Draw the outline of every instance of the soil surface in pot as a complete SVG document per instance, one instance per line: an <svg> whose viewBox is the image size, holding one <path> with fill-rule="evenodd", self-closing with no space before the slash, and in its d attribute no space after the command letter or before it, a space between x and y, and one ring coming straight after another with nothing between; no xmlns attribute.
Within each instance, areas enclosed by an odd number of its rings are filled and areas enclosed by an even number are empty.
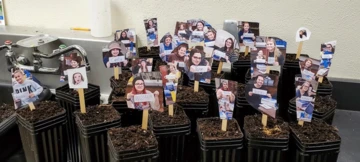
<svg viewBox="0 0 360 162"><path fill-rule="evenodd" d="M73 113L77 115L84 126L99 124L109 122L110 122L121 119L120 118L120 114L110 105L97 105L93 106L90 106L86 108L86 113L81 113L79 109Z"/></svg>
<svg viewBox="0 0 360 162"><path fill-rule="evenodd" d="M289 138L289 128L287 123L280 119L276 119L269 117L268 118L266 127L263 127L261 120L262 119L262 115L255 114L257 115L247 116L246 116L244 120L244 129L249 138L253 138L274 139L284 139Z"/></svg>
<svg viewBox="0 0 360 162"><path fill-rule="evenodd" d="M331 142L340 140L340 135L339 137L337 128L333 127L334 126L329 125L323 121L322 120L312 119L312 122L304 122L304 126L301 126L296 123L292 123L291 122L290 127L293 133L300 139L301 143L307 143L326 142Z"/></svg>
<svg viewBox="0 0 360 162"><path fill-rule="evenodd" d="M34 104L35 108L36 109L31 111L28 107L17 110L16 111L21 117L25 118L25 120L31 123L33 123L55 116L64 112L66 110L64 109L58 105L58 103L54 101L42 101L37 104Z"/></svg>
<svg viewBox="0 0 360 162"><path fill-rule="evenodd" d="M116 95L124 95L126 91L126 87L129 79L132 77L132 73L130 72L122 72L122 74L119 74L119 79L117 80L113 77L110 78L110 81L114 87L113 88L113 93Z"/></svg>
<svg viewBox="0 0 360 162"><path fill-rule="evenodd" d="M147 149L151 147L157 146L157 142L155 137L152 131L146 130L141 129L141 126L129 126L131 127L112 128L108 130L110 137L110 139L117 153L118 152L119 152L131 150L142 150Z"/></svg>
<svg viewBox="0 0 360 162"><path fill-rule="evenodd" d="M229 139L234 139L243 137L243 135L236 121L237 120L228 120L227 127L227 131L223 131L221 130L222 120L218 118L206 118L198 120L197 125L198 123L198 127L202 136L202 139L206 140L210 140Z"/></svg>
<svg viewBox="0 0 360 162"><path fill-rule="evenodd" d="M126 102L125 96L119 96L113 95L111 96L112 102Z"/></svg>
<svg viewBox="0 0 360 162"><path fill-rule="evenodd" d="M329 86L330 83L328 79L326 78L328 77L323 77L323 79L322 83L319 83L319 86Z"/></svg>
<svg viewBox="0 0 360 162"><path fill-rule="evenodd" d="M160 71L159 66L163 65L167 65L168 64L161 59L158 58L154 60L155 62L154 72L155 71L159 71L159 69Z"/></svg>
<svg viewBox="0 0 360 162"><path fill-rule="evenodd" d="M286 54L286 61L292 61L290 62L299 61L299 59L296 59L296 54Z"/></svg>
<svg viewBox="0 0 360 162"><path fill-rule="evenodd" d="M0 107L0 123L4 120L8 118L10 116L14 114L15 110L15 109L13 105L3 103Z"/></svg>
<svg viewBox="0 0 360 162"><path fill-rule="evenodd" d="M217 71L212 71L211 74L211 80L214 81L216 77L217 78L222 78L223 77L223 73L217 74Z"/></svg>
<svg viewBox="0 0 360 162"><path fill-rule="evenodd" d="M168 109L165 109L164 112L155 111L151 111L150 116L151 114L151 118L153 125L153 126L157 127L161 126L178 125L184 125L189 123L190 122L184 111L180 105L174 104L174 116L171 117L168 112Z"/></svg>
<svg viewBox="0 0 360 162"><path fill-rule="evenodd" d="M238 97L245 97L245 88L246 84L240 83L238 83Z"/></svg>
<svg viewBox="0 0 360 162"><path fill-rule="evenodd" d="M238 60L245 60L250 61L250 50L248 54L247 56L246 54L246 57L244 52L239 53L239 57Z"/></svg>
<svg viewBox="0 0 360 162"><path fill-rule="evenodd" d="M322 113L325 113L334 108L336 108L337 104L337 102L329 96L316 96L315 101L315 107L314 111Z"/></svg>
<svg viewBox="0 0 360 162"><path fill-rule="evenodd" d="M198 92L194 92L194 87L182 86L178 86L177 91L178 89L176 100L177 103L185 103L183 104L190 103L208 103L209 101L209 95L205 92L203 88L199 87L199 91Z"/></svg>
<svg viewBox="0 0 360 162"><path fill-rule="evenodd" d="M65 92L68 93L72 96L78 97L78 95L79 95L77 90L73 89L70 89ZM84 89L84 95L90 91L94 89L90 87L86 88L88 89Z"/></svg>

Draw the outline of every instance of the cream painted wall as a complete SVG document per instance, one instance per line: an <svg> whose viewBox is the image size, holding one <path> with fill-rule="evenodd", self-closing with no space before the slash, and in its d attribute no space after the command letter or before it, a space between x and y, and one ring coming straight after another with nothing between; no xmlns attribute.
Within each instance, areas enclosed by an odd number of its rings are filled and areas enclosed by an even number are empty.
<svg viewBox="0 0 360 162"><path fill-rule="evenodd" d="M356 0L263 0L151 0L112 0L112 11L113 29L135 28L143 45L145 41L145 31L142 23L145 18L158 17L160 37L167 32L173 33L176 20L186 20L192 18L201 18L207 21L216 28L222 28L225 19L231 19L253 21L259 21L261 24L261 35L278 36L288 42L288 52L296 52L297 44L295 41L295 32L300 26L304 26L308 28L313 32L310 40L304 43L303 52L308 54L313 57L319 57L319 51L320 43L333 40L337 40L337 44L336 55L331 68L329 76L339 78L360 79L360 62L359 43L355 41L360 34L360 22L359 15L360 1ZM67 29L71 27L89 27L89 20L88 13L90 0L5 0L5 5L6 17L8 25L37 27L46 28L60 28Z"/></svg>

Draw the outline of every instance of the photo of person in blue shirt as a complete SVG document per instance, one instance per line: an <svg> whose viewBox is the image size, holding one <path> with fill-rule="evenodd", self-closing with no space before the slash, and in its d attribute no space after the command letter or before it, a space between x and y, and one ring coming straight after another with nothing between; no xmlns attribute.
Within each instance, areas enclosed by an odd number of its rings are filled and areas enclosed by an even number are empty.
<svg viewBox="0 0 360 162"><path fill-rule="evenodd" d="M168 33L161 39L160 44L160 57L163 61L168 62L169 58L169 57L172 52L176 47L177 46L175 42L173 42L173 37Z"/></svg>
<svg viewBox="0 0 360 162"><path fill-rule="evenodd" d="M242 27L240 31L239 30L238 35L239 43L243 43L245 39L252 40L250 41L255 41L255 35L252 37L244 37L244 34L247 33L254 33L250 28L250 23L248 22L242 22Z"/></svg>

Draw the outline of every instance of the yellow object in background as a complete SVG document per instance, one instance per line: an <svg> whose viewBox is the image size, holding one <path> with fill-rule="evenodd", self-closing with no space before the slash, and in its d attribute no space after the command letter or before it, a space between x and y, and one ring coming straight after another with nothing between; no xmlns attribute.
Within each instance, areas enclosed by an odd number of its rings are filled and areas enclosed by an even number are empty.
<svg viewBox="0 0 360 162"><path fill-rule="evenodd" d="M70 28L70 30L74 30L83 31L90 31L92 29L88 28L82 28L72 27L74 28Z"/></svg>

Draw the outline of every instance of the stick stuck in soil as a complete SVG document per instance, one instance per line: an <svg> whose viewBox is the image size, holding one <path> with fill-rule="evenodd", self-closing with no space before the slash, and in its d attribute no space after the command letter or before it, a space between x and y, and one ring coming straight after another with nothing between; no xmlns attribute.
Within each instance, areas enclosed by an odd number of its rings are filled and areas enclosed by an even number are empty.
<svg viewBox="0 0 360 162"><path fill-rule="evenodd" d="M31 102L28 104L31 111L35 110L35 107L33 103Z"/></svg>
<svg viewBox="0 0 360 162"><path fill-rule="evenodd" d="M144 110L143 111L142 125L142 129L147 130L148 125L148 121L149 111L150 110L146 109Z"/></svg>
<svg viewBox="0 0 360 162"><path fill-rule="evenodd" d="M266 66L266 74L269 74L270 72L270 66Z"/></svg>
<svg viewBox="0 0 360 162"><path fill-rule="evenodd" d="M80 107L81 113L86 113L85 101L84 96L84 89L83 88L79 88L78 90L80 103Z"/></svg>
<svg viewBox="0 0 360 162"><path fill-rule="evenodd" d="M194 84L194 92L198 92L199 88L199 81L195 81Z"/></svg>
<svg viewBox="0 0 360 162"><path fill-rule="evenodd" d="M302 40L299 44L296 56L296 59L299 59L302 49L303 42Z"/></svg>
<svg viewBox="0 0 360 162"><path fill-rule="evenodd" d="M299 120L298 123L301 127L302 126L304 125L304 121L303 120Z"/></svg>
<svg viewBox="0 0 360 162"><path fill-rule="evenodd" d="M227 119L222 119L222 125L221 129L222 131L226 131L227 129Z"/></svg>
<svg viewBox="0 0 360 162"><path fill-rule="evenodd" d="M222 70L223 64L222 60L221 62L220 60L217 72L217 74L220 74Z"/></svg>
<svg viewBox="0 0 360 162"><path fill-rule="evenodd" d="M323 82L323 77L322 76L318 78L318 82L321 83Z"/></svg>
<svg viewBox="0 0 360 162"><path fill-rule="evenodd" d="M267 125L267 120L268 116L266 114L262 114L262 124L265 128Z"/></svg>
<svg viewBox="0 0 360 162"><path fill-rule="evenodd" d="M119 67L114 67L114 76L116 80L119 80Z"/></svg>
<svg viewBox="0 0 360 162"><path fill-rule="evenodd" d="M169 106L169 115L172 116L174 115L174 108L172 104L170 105Z"/></svg>
<svg viewBox="0 0 360 162"><path fill-rule="evenodd" d="M249 51L249 46L246 46L245 48L245 52L244 56L247 56Z"/></svg>

